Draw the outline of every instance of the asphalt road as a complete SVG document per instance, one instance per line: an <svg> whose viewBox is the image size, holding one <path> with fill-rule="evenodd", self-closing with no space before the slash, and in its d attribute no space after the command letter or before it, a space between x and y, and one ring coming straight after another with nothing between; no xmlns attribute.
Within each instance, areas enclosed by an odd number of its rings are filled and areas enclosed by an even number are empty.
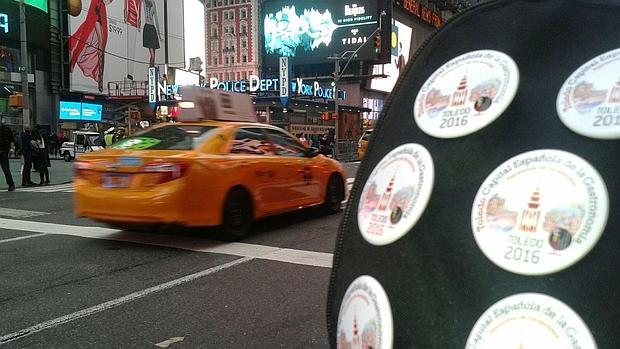
<svg viewBox="0 0 620 349"><path fill-rule="evenodd" d="M78 219L73 216L71 186L62 184L70 179L71 165L58 160L52 164L52 185L0 193L0 347L19 348L328 348L325 318L325 307L332 255L341 214L326 216L315 209L260 221L254 234L240 243L224 243L209 238L210 231L184 231L172 233L141 233L117 231L86 219ZM352 178L357 170L357 164L345 164L347 175Z"/></svg>

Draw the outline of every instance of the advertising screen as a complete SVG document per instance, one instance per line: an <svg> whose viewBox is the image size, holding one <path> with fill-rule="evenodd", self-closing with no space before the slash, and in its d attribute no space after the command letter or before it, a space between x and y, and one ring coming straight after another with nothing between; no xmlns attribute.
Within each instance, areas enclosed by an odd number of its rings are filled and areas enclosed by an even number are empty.
<svg viewBox="0 0 620 349"><path fill-rule="evenodd" d="M97 104L83 103L82 104L81 120L84 121L101 121L102 113L102 105Z"/></svg>
<svg viewBox="0 0 620 349"><path fill-rule="evenodd" d="M23 2L27 5L29 5L37 8L47 13L48 11L48 5L47 0L26 0ZM19 2L19 0L14 0L15 2Z"/></svg>
<svg viewBox="0 0 620 349"><path fill-rule="evenodd" d="M81 102L71 102L61 101L60 104L60 109L59 107L60 112L59 119L62 120L80 120L81 116Z"/></svg>
<svg viewBox="0 0 620 349"><path fill-rule="evenodd" d="M101 121L102 115L102 105L96 104L85 103L75 102L61 101L59 107L60 112L59 118L60 120L83 121Z"/></svg>
<svg viewBox="0 0 620 349"><path fill-rule="evenodd" d="M375 65L373 68L373 74L376 75L383 74L387 75L387 78L373 78L371 81L371 89L387 92L391 92L400 74L403 70L410 57L411 40L412 36L412 28L398 21L394 21L392 25L391 50L391 59L390 63L382 65Z"/></svg>
<svg viewBox="0 0 620 349"><path fill-rule="evenodd" d="M14 1L0 0L0 46L12 46L19 49L20 37L20 26L19 3ZM27 39L29 47L34 47L48 49L50 43L49 20L49 15L43 10L38 7L27 6L25 7L27 22ZM0 53L0 61L4 61L5 57Z"/></svg>
<svg viewBox="0 0 620 349"><path fill-rule="evenodd" d="M359 51L357 59L362 60L373 60L377 58L371 35L379 26L379 1L364 0L352 1L312 0L270 1L263 2L261 18L263 60L266 66L278 66L278 57L292 57L292 64L314 64L328 62L327 57L336 54L340 55L347 51L354 51L367 40L372 41Z"/></svg>
<svg viewBox="0 0 620 349"><path fill-rule="evenodd" d="M130 79L137 81L147 81L148 66L158 66L163 72L165 61L164 20L164 0L81 0L81 12L69 14L69 63L71 90L96 94L107 94L107 83L113 81L122 81ZM168 59L170 67L184 67L185 57L184 58L183 0L167 0L168 14Z"/></svg>

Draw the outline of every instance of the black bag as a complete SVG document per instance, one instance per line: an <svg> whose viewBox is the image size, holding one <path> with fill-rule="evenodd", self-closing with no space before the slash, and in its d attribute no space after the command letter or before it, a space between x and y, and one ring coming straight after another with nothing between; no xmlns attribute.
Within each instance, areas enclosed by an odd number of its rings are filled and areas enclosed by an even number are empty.
<svg viewBox="0 0 620 349"><path fill-rule="evenodd" d="M339 230L327 306L327 323L330 345L339 348L369 347L376 348L620 348L620 235L620 216L613 213L620 203L620 140L620 2L610 0L500 0L479 5L450 20L421 47L400 78L373 133L366 156L361 165ZM518 82L512 63L518 67Z"/></svg>

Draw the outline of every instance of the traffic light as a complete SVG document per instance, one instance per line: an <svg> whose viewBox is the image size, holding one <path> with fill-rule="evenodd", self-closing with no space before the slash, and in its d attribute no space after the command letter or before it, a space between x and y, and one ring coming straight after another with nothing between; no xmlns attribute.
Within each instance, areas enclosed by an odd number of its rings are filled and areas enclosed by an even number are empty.
<svg viewBox="0 0 620 349"><path fill-rule="evenodd" d="M379 34L374 37L374 46L377 53L380 52L381 52L381 44L382 38L380 34Z"/></svg>

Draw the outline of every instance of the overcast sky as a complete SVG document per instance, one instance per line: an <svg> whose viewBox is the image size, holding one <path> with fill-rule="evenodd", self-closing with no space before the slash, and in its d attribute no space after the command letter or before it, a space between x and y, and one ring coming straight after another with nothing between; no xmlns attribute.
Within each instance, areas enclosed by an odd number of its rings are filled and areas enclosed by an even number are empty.
<svg viewBox="0 0 620 349"><path fill-rule="evenodd" d="M205 56L204 15L204 7L199 0L185 0L184 5L185 53L187 63L187 67L189 67L189 59L195 57L200 57L203 63L203 74L204 76L205 64Z"/></svg>

